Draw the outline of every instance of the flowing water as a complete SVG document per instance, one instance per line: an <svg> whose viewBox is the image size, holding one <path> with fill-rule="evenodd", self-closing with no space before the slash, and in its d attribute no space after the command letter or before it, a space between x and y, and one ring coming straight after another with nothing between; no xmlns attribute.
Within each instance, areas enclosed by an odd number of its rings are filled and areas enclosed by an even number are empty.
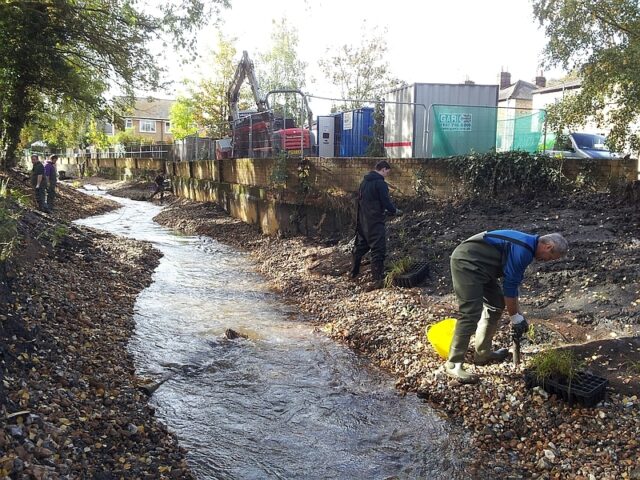
<svg viewBox="0 0 640 480"><path fill-rule="evenodd" d="M391 377L367 365L364 359L313 330L301 315L268 288L265 279L255 272L247 255L206 237L183 236L152 222L160 208L148 203L110 197L124 204L122 209L77 223L125 236L151 242L164 254L148 288L140 293L135 307L136 330L129 346L139 375L168 379L151 397L159 419L175 432L181 445L188 451L187 460L198 479L375 479L402 478L446 479L466 478L464 452L468 452L467 440L414 396L400 396ZM247 336L233 340L225 339L224 332L228 327Z"/></svg>

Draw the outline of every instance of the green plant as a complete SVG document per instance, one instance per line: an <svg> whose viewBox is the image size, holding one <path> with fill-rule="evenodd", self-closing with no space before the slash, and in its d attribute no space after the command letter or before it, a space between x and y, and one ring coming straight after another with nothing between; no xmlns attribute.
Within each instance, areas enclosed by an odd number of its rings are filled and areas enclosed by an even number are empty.
<svg viewBox="0 0 640 480"><path fill-rule="evenodd" d="M18 238L17 225L17 217L9 209L5 200L0 203L0 262L3 262L10 257L16 244Z"/></svg>
<svg viewBox="0 0 640 480"><path fill-rule="evenodd" d="M534 324L530 324L526 334L527 339L532 343L534 343L535 339L535 328Z"/></svg>
<svg viewBox="0 0 640 480"><path fill-rule="evenodd" d="M535 195L547 192L557 192L566 186L567 182L562 172L562 162L557 159L548 156L531 154L521 151L510 152L490 152L483 154L474 154L463 156L450 157L444 160L448 175L457 182L463 196L474 197L493 197L515 195Z"/></svg>
<svg viewBox="0 0 640 480"><path fill-rule="evenodd" d="M68 235L69 230L67 226L58 224L54 226L43 231L37 238L45 237L50 240L51 243L54 248L58 245L63 238Z"/></svg>
<svg viewBox="0 0 640 480"><path fill-rule="evenodd" d="M421 166L414 174L414 189L416 196L424 198L429 198L433 189L433 184L431 176L428 170L425 166Z"/></svg>
<svg viewBox="0 0 640 480"><path fill-rule="evenodd" d="M579 172L576 177L575 184L577 188L590 191L596 191L598 182L598 161L593 159L583 159L580 164Z"/></svg>
<svg viewBox="0 0 640 480"><path fill-rule="evenodd" d="M287 155L285 151L280 151L274 160L274 167L270 175L270 179L272 186L276 188L285 186L288 174L287 169Z"/></svg>
<svg viewBox="0 0 640 480"><path fill-rule="evenodd" d="M579 371L584 368L584 362L578 359L573 351L569 350L560 350L556 349L541 352L531 358L530 365L533 373L540 382L548 378L555 377L563 377L571 381Z"/></svg>
<svg viewBox="0 0 640 480"><path fill-rule="evenodd" d="M413 262L410 256L405 256L393 262L391 266L390 270L385 277L385 281L384 282L385 288L389 288L393 286L395 278L407 272L411 266Z"/></svg>
<svg viewBox="0 0 640 480"><path fill-rule="evenodd" d="M634 374L640 374L640 361L630 361L628 369L628 371Z"/></svg>

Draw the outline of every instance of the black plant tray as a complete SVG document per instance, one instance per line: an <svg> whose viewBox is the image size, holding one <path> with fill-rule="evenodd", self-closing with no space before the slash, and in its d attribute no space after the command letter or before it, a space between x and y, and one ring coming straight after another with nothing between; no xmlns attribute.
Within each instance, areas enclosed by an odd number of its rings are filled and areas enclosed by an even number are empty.
<svg viewBox="0 0 640 480"><path fill-rule="evenodd" d="M527 387L532 388L536 386L540 386L546 391L551 394L555 394L572 405L577 402L587 407L593 407L605 398L608 380L604 378L584 372L577 373L572 380L550 378L538 380L532 372L525 373L525 380Z"/></svg>
<svg viewBox="0 0 640 480"><path fill-rule="evenodd" d="M396 276L393 282L395 286L409 288L419 285L429 275L429 266L427 262L414 262L406 273Z"/></svg>

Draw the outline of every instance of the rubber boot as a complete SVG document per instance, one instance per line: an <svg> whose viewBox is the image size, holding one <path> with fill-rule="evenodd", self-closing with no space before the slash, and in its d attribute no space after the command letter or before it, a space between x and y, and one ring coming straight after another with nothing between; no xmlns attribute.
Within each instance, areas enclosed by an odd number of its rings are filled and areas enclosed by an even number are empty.
<svg viewBox="0 0 640 480"><path fill-rule="evenodd" d="M363 257L352 255L352 266L350 276L352 279L355 278L359 275L362 258Z"/></svg>
<svg viewBox="0 0 640 480"><path fill-rule="evenodd" d="M478 376L465 370L462 363L445 362L445 372L450 376L456 379L461 383L466 384L470 384L477 383L479 379Z"/></svg>
<svg viewBox="0 0 640 480"><path fill-rule="evenodd" d="M384 266L383 262L376 260L372 260L371 267L372 277L372 283L368 286L366 290L367 292L383 288L384 286Z"/></svg>
<svg viewBox="0 0 640 480"><path fill-rule="evenodd" d="M491 310L485 307L483 311L475 333L475 351L474 364L479 365L486 365L490 363L503 362L509 355L508 349L502 348L495 351L492 350L492 341L498 326L498 322L502 314L502 310Z"/></svg>

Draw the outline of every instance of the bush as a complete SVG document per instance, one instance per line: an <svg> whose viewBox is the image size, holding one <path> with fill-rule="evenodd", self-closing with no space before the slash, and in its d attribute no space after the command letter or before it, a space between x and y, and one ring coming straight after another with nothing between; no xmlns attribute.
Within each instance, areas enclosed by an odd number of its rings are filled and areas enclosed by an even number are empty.
<svg viewBox="0 0 640 480"><path fill-rule="evenodd" d="M535 155L520 151L494 152L464 156L450 157L445 160L449 172L452 177L460 179L460 187L463 194L479 197L491 197L515 195L532 195L544 192L551 193L558 192L569 183L562 173L562 161L546 155Z"/></svg>

